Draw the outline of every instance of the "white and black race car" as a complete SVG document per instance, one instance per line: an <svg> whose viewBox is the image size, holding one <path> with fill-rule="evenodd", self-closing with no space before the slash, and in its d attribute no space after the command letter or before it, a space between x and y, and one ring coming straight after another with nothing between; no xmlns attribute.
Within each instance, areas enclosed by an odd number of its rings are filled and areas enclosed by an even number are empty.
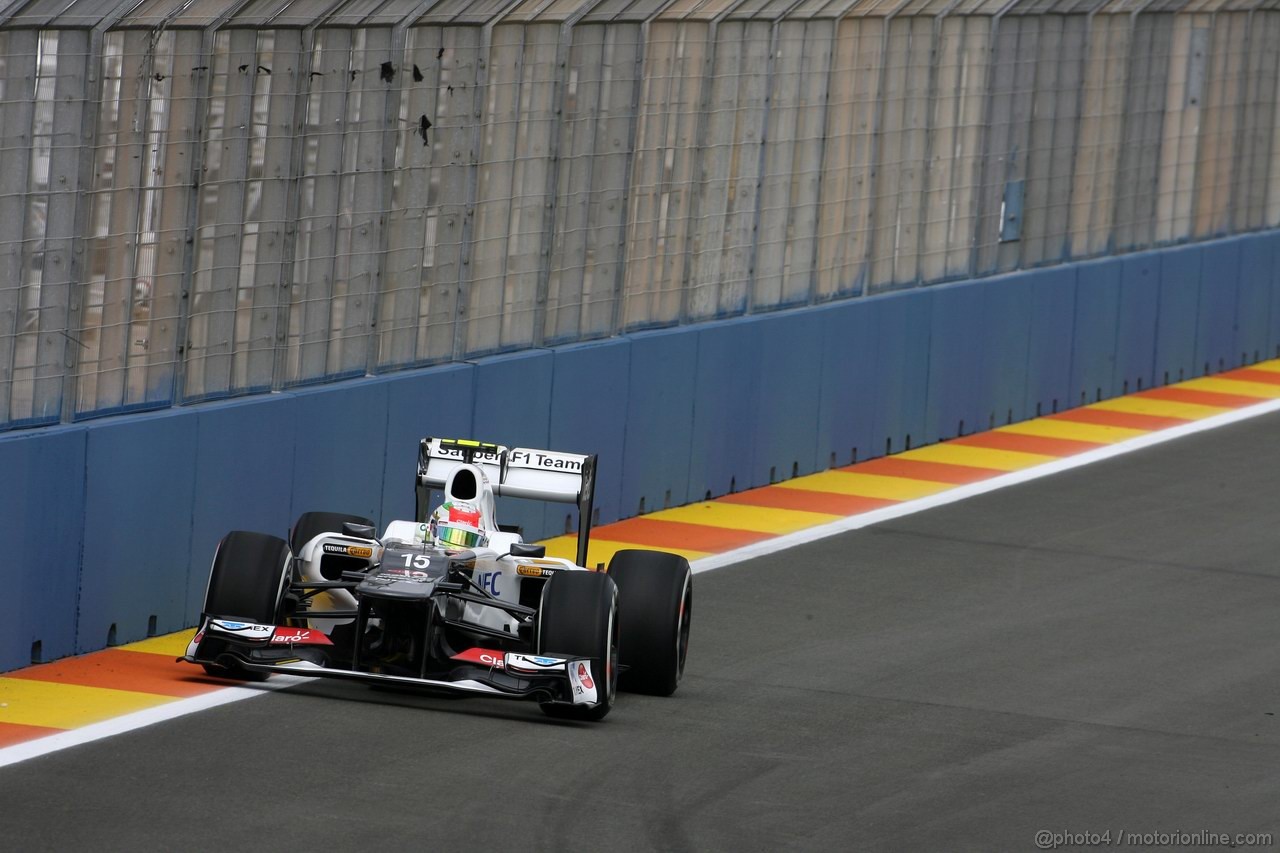
<svg viewBox="0 0 1280 853"><path fill-rule="evenodd" d="M596 457L428 437L419 444L416 520L390 522L379 538L370 519L330 512L307 512L298 519L287 540L261 533L234 531L222 538L214 557L200 626L183 659L217 676L253 681L277 673L343 678L450 693L535 700L551 716L599 721L613 708L617 689L663 696L674 694L682 677L688 648L693 597L691 568L685 558L660 551L619 550L604 572L586 568ZM548 557L544 546L524 543L519 532L496 524L495 495L577 503L579 514L577 561ZM444 503L429 513L434 490L443 490Z"/></svg>

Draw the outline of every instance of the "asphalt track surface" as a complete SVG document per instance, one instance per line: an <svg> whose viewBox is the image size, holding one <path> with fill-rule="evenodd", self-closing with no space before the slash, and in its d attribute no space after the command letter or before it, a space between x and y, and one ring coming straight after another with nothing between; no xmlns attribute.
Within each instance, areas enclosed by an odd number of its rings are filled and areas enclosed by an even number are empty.
<svg viewBox="0 0 1280 853"><path fill-rule="evenodd" d="M1035 833L1280 832L1280 415L1274 414L697 576L692 646L686 679L671 700L626 695L604 724L550 722L532 705L481 700L454 701L375 691L361 685L321 682L244 701L0 769L0 850L515 850L528 851L1035 850Z"/></svg>

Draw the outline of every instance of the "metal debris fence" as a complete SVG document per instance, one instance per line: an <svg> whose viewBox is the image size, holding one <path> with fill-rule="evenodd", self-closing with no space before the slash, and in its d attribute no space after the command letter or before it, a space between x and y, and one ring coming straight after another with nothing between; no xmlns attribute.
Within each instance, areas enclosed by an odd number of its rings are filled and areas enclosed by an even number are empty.
<svg viewBox="0 0 1280 853"><path fill-rule="evenodd" d="M279 388L876 293L1280 225L1280 2L1236 0L210 0L24 0L0 10L0 429L45 424Z"/></svg>

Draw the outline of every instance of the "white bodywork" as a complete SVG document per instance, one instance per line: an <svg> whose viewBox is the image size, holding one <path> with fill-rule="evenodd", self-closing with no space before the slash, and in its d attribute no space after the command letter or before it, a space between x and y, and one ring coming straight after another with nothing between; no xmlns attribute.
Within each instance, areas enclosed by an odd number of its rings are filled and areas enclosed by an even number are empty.
<svg viewBox="0 0 1280 853"><path fill-rule="evenodd" d="M425 440L424 468L420 468L420 479L434 488L444 488L450 495L454 474L463 467L481 472L488 486L490 509L493 495L508 496L560 502L575 502L581 493L584 467L588 456L525 448L508 448L489 444L485 450L471 450L472 463L465 462L465 451L446 441L432 438ZM505 471L502 466L505 455Z"/></svg>
<svg viewBox="0 0 1280 853"><path fill-rule="evenodd" d="M364 540L333 533L322 533L306 543L295 557L295 564L300 579L309 583L317 583L327 580L321 573L320 568L325 546L352 548L366 548L370 550L368 559L370 566L381 560L381 548ZM311 599L309 609L311 614L327 611L351 611L357 608L357 600L348 590L336 589L316 594ZM329 633L339 625L354 622L352 618L335 619L324 619L310 618L307 626Z"/></svg>
<svg viewBox="0 0 1280 853"><path fill-rule="evenodd" d="M499 530L496 515L495 493L558 500L576 500L583 457L567 454L517 449L508 452L507 481L497 488L489 475L499 476L498 454L477 454L475 463L468 463L434 447L425 480L442 485L446 500L463 500L479 505L482 526L488 536L488 546L470 550L475 556L473 580L496 599L519 604L521 584L526 577L542 577L553 571L587 570L568 559L548 557L519 557L510 555L512 546L524 542L519 534ZM298 573L304 583L324 582L320 566L327 549L345 548L362 559L367 548L369 565L382 563L387 547L396 548L395 559L407 561L403 568L413 569L414 554L402 552L404 548L432 549L427 523L397 519L388 524L379 542L371 545L369 541L331 533L322 533L305 544L296 556ZM358 602L350 592L339 589L319 593L311 599L308 626L327 632L354 620L314 618L317 612L355 610ZM517 621L502 609L468 602L465 606L464 620L514 635L518 632Z"/></svg>

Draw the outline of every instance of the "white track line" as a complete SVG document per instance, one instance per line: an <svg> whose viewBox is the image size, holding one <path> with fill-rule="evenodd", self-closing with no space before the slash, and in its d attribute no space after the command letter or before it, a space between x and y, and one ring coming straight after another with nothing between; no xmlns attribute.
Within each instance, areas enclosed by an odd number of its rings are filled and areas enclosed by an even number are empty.
<svg viewBox="0 0 1280 853"><path fill-rule="evenodd" d="M691 566L694 573L706 572L787 549L808 542L913 514L1006 487L1042 478L1194 434L1263 415L1280 410L1280 399L1274 399L1251 406L1123 441L1052 462L994 477L990 479L953 488L943 492L864 513L692 561Z"/></svg>
<svg viewBox="0 0 1280 853"><path fill-rule="evenodd" d="M264 695L269 692L305 683L313 679L287 675L274 675L269 681L248 686L232 686L197 696L164 703L160 705L78 728L20 743L0 750L0 767L2 767L85 743L102 739L215 707Z"/></svg>
<svg viewBox="0 0 1280 853"><path fill-rule="evenodd" d="M1038 479L1184 437L1280 410L1280 398L1135 438L1055 461L880 509L798 531L769 540L693 561L691 565L695 573L705 572L781 551L801 544L920 512L1006 487ZM313 680L295 676L273 675L269 682L246 687L232 687L195 697L179 700L98 723L14 745L0 750L1 767L226 704L264 695L268 692L298 685Z"/></svg>

